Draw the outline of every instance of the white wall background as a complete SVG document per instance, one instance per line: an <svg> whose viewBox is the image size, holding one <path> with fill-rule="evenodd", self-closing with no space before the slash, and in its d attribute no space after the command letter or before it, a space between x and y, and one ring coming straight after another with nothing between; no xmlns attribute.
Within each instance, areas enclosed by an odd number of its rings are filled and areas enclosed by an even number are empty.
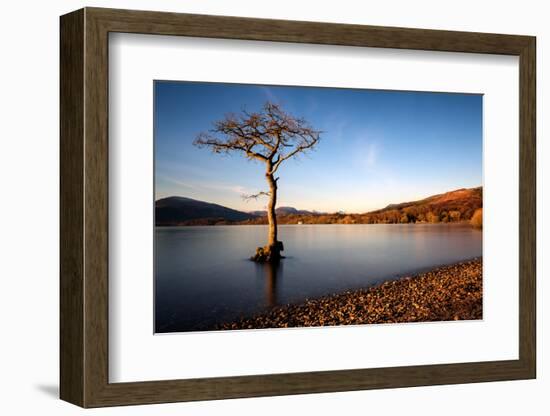
<svg viewBox="0 0 550 416"><path fill-rule="evenodd" d="M58 400L58 177L59 172L58 121L59 54L58 16L84 6L96 6L286 19L537 35L538 41L538 238L538 300L539 360L537 380L345 393L295 396L89 410L88 414L117 415L141 415L314 414L354 413L426 415L522 414L537 415L547 414L550 407L547 392L550 387L550 362L544 358L549 332L543 332L547 310L543 302L550 300L549 286L544 283L545 262L543 248L550 235L550 227L541 214L549 208L548 193L542 192L550 171L542 165L550 163L550 146L545 141L544 130L545 102L550 101L549 67L544 67L550 53L550 29L545 2L527 0L510 2L501 0L446 2L423 0L412 1L362 2L350 0L314 1L281 0L270 2L235 0L223 2L212 0L175 1L163 0L80 1L56 0L45 2L20 1L4 3L0 19L2 61L0 65L0 171L0 188L3 194L0 209L0 319L3 339L0 343L0 410L2 414L42 414L71 415L83 413L81 409Z"/></svg>

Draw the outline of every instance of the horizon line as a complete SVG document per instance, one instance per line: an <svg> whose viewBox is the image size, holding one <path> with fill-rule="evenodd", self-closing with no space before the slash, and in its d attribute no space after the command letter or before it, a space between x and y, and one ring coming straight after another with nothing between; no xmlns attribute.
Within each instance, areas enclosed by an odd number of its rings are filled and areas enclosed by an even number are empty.
<svg viewBox="0 0 550 416"><path fill-rule="evenodd" d="M284 207L293 208L298 210L329 214L334 213L338 213L342 212L349 215L352 214L366 214L375 212L386 208L392 205L397 205L409 203L416 202L432 197L462 190L475 189L479 188L483 188L483 183L481 185L469 188L463 187L440 193L428 195L417 199L399 202L394 202L390 203L383 207L376 208L372 210L360 213L361 212L347 212L346 210L328 211L323 211L303 209L293 205L287 205L276 207L275 209ZM248 213L261 211L265 210L256 210L244 211L239 209L233 208L229 206L220 204L216 202L211 202L188 197L180 195L172 195L153 200L155 203L162 200L170 198L184 198L199 202L201 202L216 205L234 210L236 211Z"/></svg>

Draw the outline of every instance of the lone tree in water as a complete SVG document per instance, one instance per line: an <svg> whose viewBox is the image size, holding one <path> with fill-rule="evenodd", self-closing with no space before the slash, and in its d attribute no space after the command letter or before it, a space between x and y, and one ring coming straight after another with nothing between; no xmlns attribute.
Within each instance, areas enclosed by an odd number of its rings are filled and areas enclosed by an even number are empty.
<svg viewBox="0 0 550 416"><path fill-rule="evenodd" d="M258 247L252 260L263 262L272 262L280 260L283 249L283 243L278 240L276 211L278 182L279 177L274 176L283 162L299 154L311 150L320 140L320 131L314 130L304 118L298 118L284 112L279 105L267 101L260 112L249 113L243 110L241 114L228 114L225 118L214 123L214 128L208 133L200 133L193 143L200 147L208 147L215 153L225 153L240 152L249 160L258 160L265 164L265 175L270 191L262 191L253 195L245 196L245 198L257 198L261 196L268 196L267 216L269 225L268 244L264 247Z"/></svg>

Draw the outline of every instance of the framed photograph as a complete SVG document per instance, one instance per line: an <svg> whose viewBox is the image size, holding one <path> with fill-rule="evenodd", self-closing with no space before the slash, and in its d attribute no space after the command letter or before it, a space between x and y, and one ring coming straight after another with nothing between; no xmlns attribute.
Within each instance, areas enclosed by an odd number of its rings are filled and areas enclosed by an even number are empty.
<svg viewBox="0 0 550 416"><path fill-rule="evenodd" d="M91 8L61 16L61 399L85 407L93 407L526 379L536 377L535 288L535 159L535 37Z"/></svg>

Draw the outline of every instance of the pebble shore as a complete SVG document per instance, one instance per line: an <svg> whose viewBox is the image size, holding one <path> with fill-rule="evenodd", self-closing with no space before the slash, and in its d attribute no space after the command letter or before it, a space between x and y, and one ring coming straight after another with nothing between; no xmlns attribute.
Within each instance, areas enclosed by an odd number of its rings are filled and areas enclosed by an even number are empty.
<svg viewBox="0 0 550 416"><path fill-rule="evenodd" d="M223 324L217 329L253 329L370 324L482 319L482 258L436 268L427 272L386 282L376 286L308 300L301 304L278 306L263 314Z"/></svg>

